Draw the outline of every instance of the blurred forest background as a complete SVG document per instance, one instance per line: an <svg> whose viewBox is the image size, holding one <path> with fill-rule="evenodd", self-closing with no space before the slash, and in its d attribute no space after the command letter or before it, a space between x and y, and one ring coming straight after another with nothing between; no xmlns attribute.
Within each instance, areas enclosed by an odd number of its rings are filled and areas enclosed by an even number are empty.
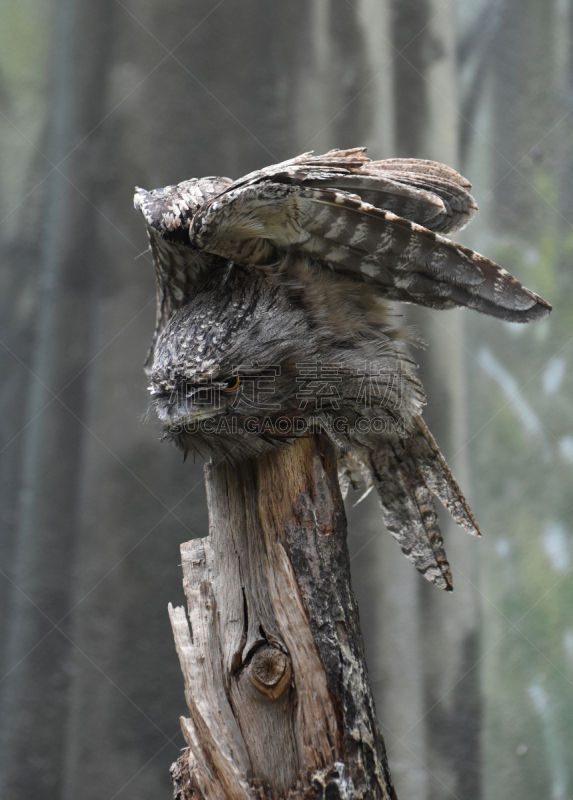
<svg viewBox="0 0 573 800"><path fill-rule="evenodd" d="M3 0L0 40L0 232L0 405L1 499L0 580L0 797L4 800L167 800L171 795L167 770L184 745L177 718L185 712L183 686L165 607L183 602L178 546L207 531L202 464L185 463L174 449L159 443L155 424L142 424L148 399L142 367L153 327L155 288L143 222L131 208L134 185L151 189L202 175L238 176L305 151L367 145L372 158L400 156L436 159L457 168L472 181L481 213L460 240L496 260L555 306L549 319L524 328L463 311L403 310L432 346L420 356L429 402L425 417L472 503L484 536L480 542L449 526L446 532L456 591L447 596L420 578L382 527L375 499L349 509L349 546L376 704L399 800L568 800L573 794L573 490L573 407L569 366L573 357L573 0L292 0L288 3L230 0Z"/></svg>

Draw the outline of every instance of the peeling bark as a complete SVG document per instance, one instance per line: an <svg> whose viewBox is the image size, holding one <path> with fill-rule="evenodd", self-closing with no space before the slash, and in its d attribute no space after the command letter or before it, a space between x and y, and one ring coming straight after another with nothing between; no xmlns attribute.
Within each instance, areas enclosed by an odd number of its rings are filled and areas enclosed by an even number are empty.
<svg viewBox="0 0 573 800"><path fill-rule="evenodd" d="M356 602L351 587L346 535L346 519L336 474L336 459L330 443L317 435L267 454L236 469L224 464L205 467L211 536L182 544L184 587L188 603L188 621L183 608L169 609L183 674L190 717L180 720L188 748L171 770L176 797L182 800L288 800L377 798L395 800L383 741L378 729L365 663Z"/></svg>

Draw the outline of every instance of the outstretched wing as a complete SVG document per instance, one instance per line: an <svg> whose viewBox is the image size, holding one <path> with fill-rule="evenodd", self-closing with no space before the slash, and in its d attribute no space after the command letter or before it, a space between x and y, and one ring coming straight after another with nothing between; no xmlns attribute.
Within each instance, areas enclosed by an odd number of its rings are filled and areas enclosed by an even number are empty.
<svg viewBox="0 0 573 800"><path fill-rule="evenodd" d="M134 203L146 220L156 270L158 307L155 335L146 364L149 370L157 337L175 310L188 301L200 274L226 260L277 271L283 267L291 254L307 254L317 268L333 269L352 279L372 283L373 290L390 299L442 309L464 306L510 321L529 321L545 317L552 308L495 263L441 235L464 228L478 210L469 190L472 186L454 170L435 162L413 159L368 160L363 148L347 150L334 150L322 156L304 155L250 174L234 182L225 178L196 179L150 192L138 188Z"/></svg>
<svg viewBox="0 0 573 800"><path fill-rule="evenodd" d="M444 233L460 230L469 223L479 209L469 191L472 185L454 170L437 162L415 159L392 159L374 162L367 158L365 147L346 150L333 150L321 156L307 153L282 163L252 173L233 183L228 190L233 191L267 181L308 187L337 189L358 195L363 201L373 206L393 213L434 231Z"/></svg>
<svg viewBox="0 0 573 800"><path fill-rule="evenodd" d="M292 252L309 254L316 265L328 267L358 280L371 282L381 294L393 300L415 303L440 309L464 306L510 321L531 321L545 316L552 308L495 263L439 234L439 230L460 230L478 210L468 192L469 184L452 170L433 162L401 160L370 162L362 150L334 151L317 158L307 155L252 174L232 184L197 210L189 227L190 246L241 263L279 271Z"/></svg>
<svg viewBox="0 0 573 800"><path fill-rule="evenodd" d="M448 591L453 589L451 570L446 555L433 496L437 497L448 510L456 522L474 535L480 535L473 515L460 489L423 420L419 416L412 434L404 439L380 437L375 450L357 446L350 448L340 464L342 488L362 477L368 489L376 488L379 496L383 520L389 531L398 542L403 552L427 580Z"/></svg>
<svg viewBox="0 0 573 800"><path fill-rule="evenodd" d="M233 183L229 178L205 178L191 180L149 192L137 187L133 205L145 218L156 274L157 303L156 324L152 342L144 365L146 372L150 372L153 361L155 346L158 337L171 317L179 308L190 300L194 287L201 275L220 260L218 256L189 247L189 225L193 216L201 206Z"/></svg>

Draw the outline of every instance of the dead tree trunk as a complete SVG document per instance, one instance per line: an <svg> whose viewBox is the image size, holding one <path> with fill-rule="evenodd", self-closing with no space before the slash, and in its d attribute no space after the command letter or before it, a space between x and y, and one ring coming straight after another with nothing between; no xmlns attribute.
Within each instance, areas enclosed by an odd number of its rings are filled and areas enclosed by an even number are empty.
<svg viewBox="0 0 573 800"><path fill-rule="evenodd" d="M335 455L329 442L315 434L239 467L205 465L211 536L181 545L189 624L183 607L169 609L183 674L190 717L180 719L188 748L172 768L177 799L189 800L271 800L396 798L390 777L384 744L378 729L364 657L356 602L351 588L345 514L337 480Z"/></svg>

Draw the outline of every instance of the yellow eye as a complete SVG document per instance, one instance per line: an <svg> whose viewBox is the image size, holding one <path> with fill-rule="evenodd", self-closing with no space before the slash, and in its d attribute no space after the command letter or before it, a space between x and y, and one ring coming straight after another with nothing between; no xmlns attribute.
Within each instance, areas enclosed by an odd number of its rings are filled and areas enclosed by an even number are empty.
<svg viewBox="0 0 573 800"><path fill-rule="evenodd" d="M241 381L240 377L238 375L229 379L226 383L224 390L229 392L234 391L239 388Z"/></svg>

